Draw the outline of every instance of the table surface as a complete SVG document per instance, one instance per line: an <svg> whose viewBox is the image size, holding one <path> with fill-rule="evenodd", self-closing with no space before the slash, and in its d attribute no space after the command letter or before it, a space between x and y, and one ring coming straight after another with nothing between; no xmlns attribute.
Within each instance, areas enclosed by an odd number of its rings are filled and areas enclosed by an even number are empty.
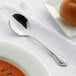
<svg viewBox="0 0 76 76"><path fill-rule="evenodd" d="M72 71L75 75L76 73L75 73L76 71L75 70L71 70L73 69L73 66L69 63L72 63L73 65L72 60L74 63L74 57L68 56L70 55L72 55L72 51L74 53L76 53L75 50L76 50L75 46L76 47L75 43L72 43L71 39L72 40L70 37L71 40L69 40L62 36L59 32L55 33L53 33L57 31L56 30L52 31L50 30L51 28L56 29L60 29L51 25L56 25L56 24L51 17L47 10L44 6L45 5L42 5L45 0L23 0L26 2L30 2L31 4L31 8L37 11L38 13L39 14L46 20L49 25L48 24L46 29L43 25L43 29L39 29L38 31L34 30L34 32L38 32L34 34L39 38L37 39L39 39L50 48L54 49L57 52L62 55L66 58L68 59L68 65L67 67L60 67L49 54L47 51L48 50L43 47L38 43L37 42L26 37L20 37L15 35L9 28L9 27L1 25L0 26L0 39L3 40L7 40L11 42L13 42L22 46L28 50L29 51L33 53L38 56L38 58L46 65L44 66L48 68L47 69L51 72L52 76L64 76L62 75L68 76L66 75L72 76ZM23 1L21 0L0 0L0 2L1 6L4 2L7 2L15 6L17 6ZM71 61L69 61L70 57L71 59ZM46 30L48 31L44 31L44 29ZM69 51L69 55L68 55L68 51ZM72 69L70 67L72 66ZM39 32L41 33L38 33Z"/></svg>

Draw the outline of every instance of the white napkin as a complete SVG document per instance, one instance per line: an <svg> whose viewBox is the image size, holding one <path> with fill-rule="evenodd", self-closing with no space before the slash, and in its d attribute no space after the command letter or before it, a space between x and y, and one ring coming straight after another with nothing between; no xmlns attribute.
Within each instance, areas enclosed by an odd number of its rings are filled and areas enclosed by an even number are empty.
<svg viewBox="0 0 76 76"><path fill-rule="evenodd" d="M47 23L42 20L42 18L38 16L38 14L31 9L29 8L31 7L26 6L29 4L25 5L24 3L25 2L21 3L19 10L17 7L14 7L9 4L6 4L1 7L0 8L0 12L1 10L0 14L1 18L3 17L4 17L3 20L5 20L1 22L3 22L2 25L2 26L7 27L9 28L8 24L9 18L9 16L10 18L12 14L16 13L20 13L27 17L30 21L31 24L29 28L30 28L31 31L35 31L32 33L38 33L34 35L38 35L39 38L42 38L43 43L47 43L45 44L47 45L51 48L54 48L52 47L56 48L56 53L57 51L57 47L63 48L62 51L63 52L65 52L68 56L71 61L72 62L73 59L73 63L74 62L73 58L71 59L70 59L71 57L71 56L75 55L75 51L74 53L75 48L72 47L70 43L66 42L68 41L63 38L58 34L57 34L56 30L55 32L53 28L52 28L48 28L48 30L46 29L46 25ZM58 67L53 65L51 61L50 63L51 65L49 66L51 66L50 70L51 68L51 73L54 74L56 75L54 76L59 76L59 74L63 76L63 75L68 76L76 76L72 74L74 73L74 71L76 75L76 70L75 72L76 68L74 64L73 66L70 62L68 65L70 65L70 66L63 68L65 67ZM7 26L5 23L5 26L3 25L4 21L8 22L7 23ZM60 48L60 51L58 49L58 53L62 50ZM51 32L48 32L49 29L51 30ZM72 48L73 48L73 50L69 49ZM73 51L74 54L72 54ZM0 19L0 21L1 20L3 19ZM1 27L0 29L1 31ZM68 48L69 47L71 48ZM54 68L56 69L53 69Z"/></svg>

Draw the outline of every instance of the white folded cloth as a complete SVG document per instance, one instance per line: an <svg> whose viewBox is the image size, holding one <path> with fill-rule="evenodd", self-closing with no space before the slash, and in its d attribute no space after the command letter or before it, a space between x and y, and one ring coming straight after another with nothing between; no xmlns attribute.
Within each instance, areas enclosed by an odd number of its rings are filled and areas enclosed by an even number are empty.
<svg viewBox="0 0 76 76"><path fill-rule="evenodd" d="M1 7L0 8L1 13L0 11L0 18L1 16L0 21L0 25L4 27L0 28L0 33L2 29L3 30L7 28L8 29L5 31L12 32L7 30L10 30L9 25L8 27L8 22L10 18L12 15L12 14L16 13L20 13L27 17L30 22L31 25L29 27L31 31L35 34L38 39L42 39L40 40L49 47L51 48L55 48L56 52L60 53L59 52L64 54L64 56L65 54L68 59L69 57L70 62L69 60L68 65L69 66L65 67L54 66L54 63L53 65L51 61L50 63L52 67L51 69L50 67L51 73L55 76L60 76L58 75L62 76L60 75L65 76L63 75L68 76L75 76L76 72L75 70L76 70L75 64L76 62L74 58L75 58L75 54L76 54L75 50L75 46L74 48L72 44L71 46L72 43L68 40L63 37L56 32L53 27L48 27L49 24L37 13L32 9L31 8L29 5L23 2L22 2L20 6L18 8L9 4L5 3L7 4L5 4ZM8 33L3 32L6 34L6 37ZM10 35L11 37L11 34ZM58 50L59 49L61 50ZM71 50L72 49L74 50ZM53 68L55 69L52 69Z"/></svg>

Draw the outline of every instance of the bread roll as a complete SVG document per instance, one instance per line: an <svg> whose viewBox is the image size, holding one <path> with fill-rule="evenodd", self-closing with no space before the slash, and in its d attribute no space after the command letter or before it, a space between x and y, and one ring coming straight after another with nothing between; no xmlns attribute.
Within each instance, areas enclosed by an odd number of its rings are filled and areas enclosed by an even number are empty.
<svg viewBox="0 0 76 76"><path fill-rule="evenodd" d="M68 23L72 25L72 26L76 26L76 0L63 0L60 6L59 11L60 15L62 18L63 19Z"/></svg>

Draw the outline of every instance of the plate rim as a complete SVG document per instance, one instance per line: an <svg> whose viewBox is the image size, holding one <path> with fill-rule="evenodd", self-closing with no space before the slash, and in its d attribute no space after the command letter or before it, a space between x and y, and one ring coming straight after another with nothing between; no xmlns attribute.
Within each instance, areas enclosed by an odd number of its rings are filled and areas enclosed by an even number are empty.
<svg viewBox="0 0 76 76"><path fill-rule="evenodd" d="M11 45L21 49L24 49L20 51L27 52L27 54L31 54L29 55L34 58L38 63L41 67L42 65L42 69L43 67L46 72L48 76L50 76L50 72L46 66L44 64L38 57L38 56L27 50L23 47L23 46L11 41L5 40L0 40L0 45L1 45L5 44L3 45L10 44L11 47ZM9 59L9 61L10 59L12 63L13 61L9 58ZM6 59L8 60L8 58ZM26 54L26 53L25 52L25 54ZM4 56L4 58L5 58L5 57ZM27 71L26 70L26 72L27 72ZM31 76L32 76L32 75L31 74Z"/></svg>

